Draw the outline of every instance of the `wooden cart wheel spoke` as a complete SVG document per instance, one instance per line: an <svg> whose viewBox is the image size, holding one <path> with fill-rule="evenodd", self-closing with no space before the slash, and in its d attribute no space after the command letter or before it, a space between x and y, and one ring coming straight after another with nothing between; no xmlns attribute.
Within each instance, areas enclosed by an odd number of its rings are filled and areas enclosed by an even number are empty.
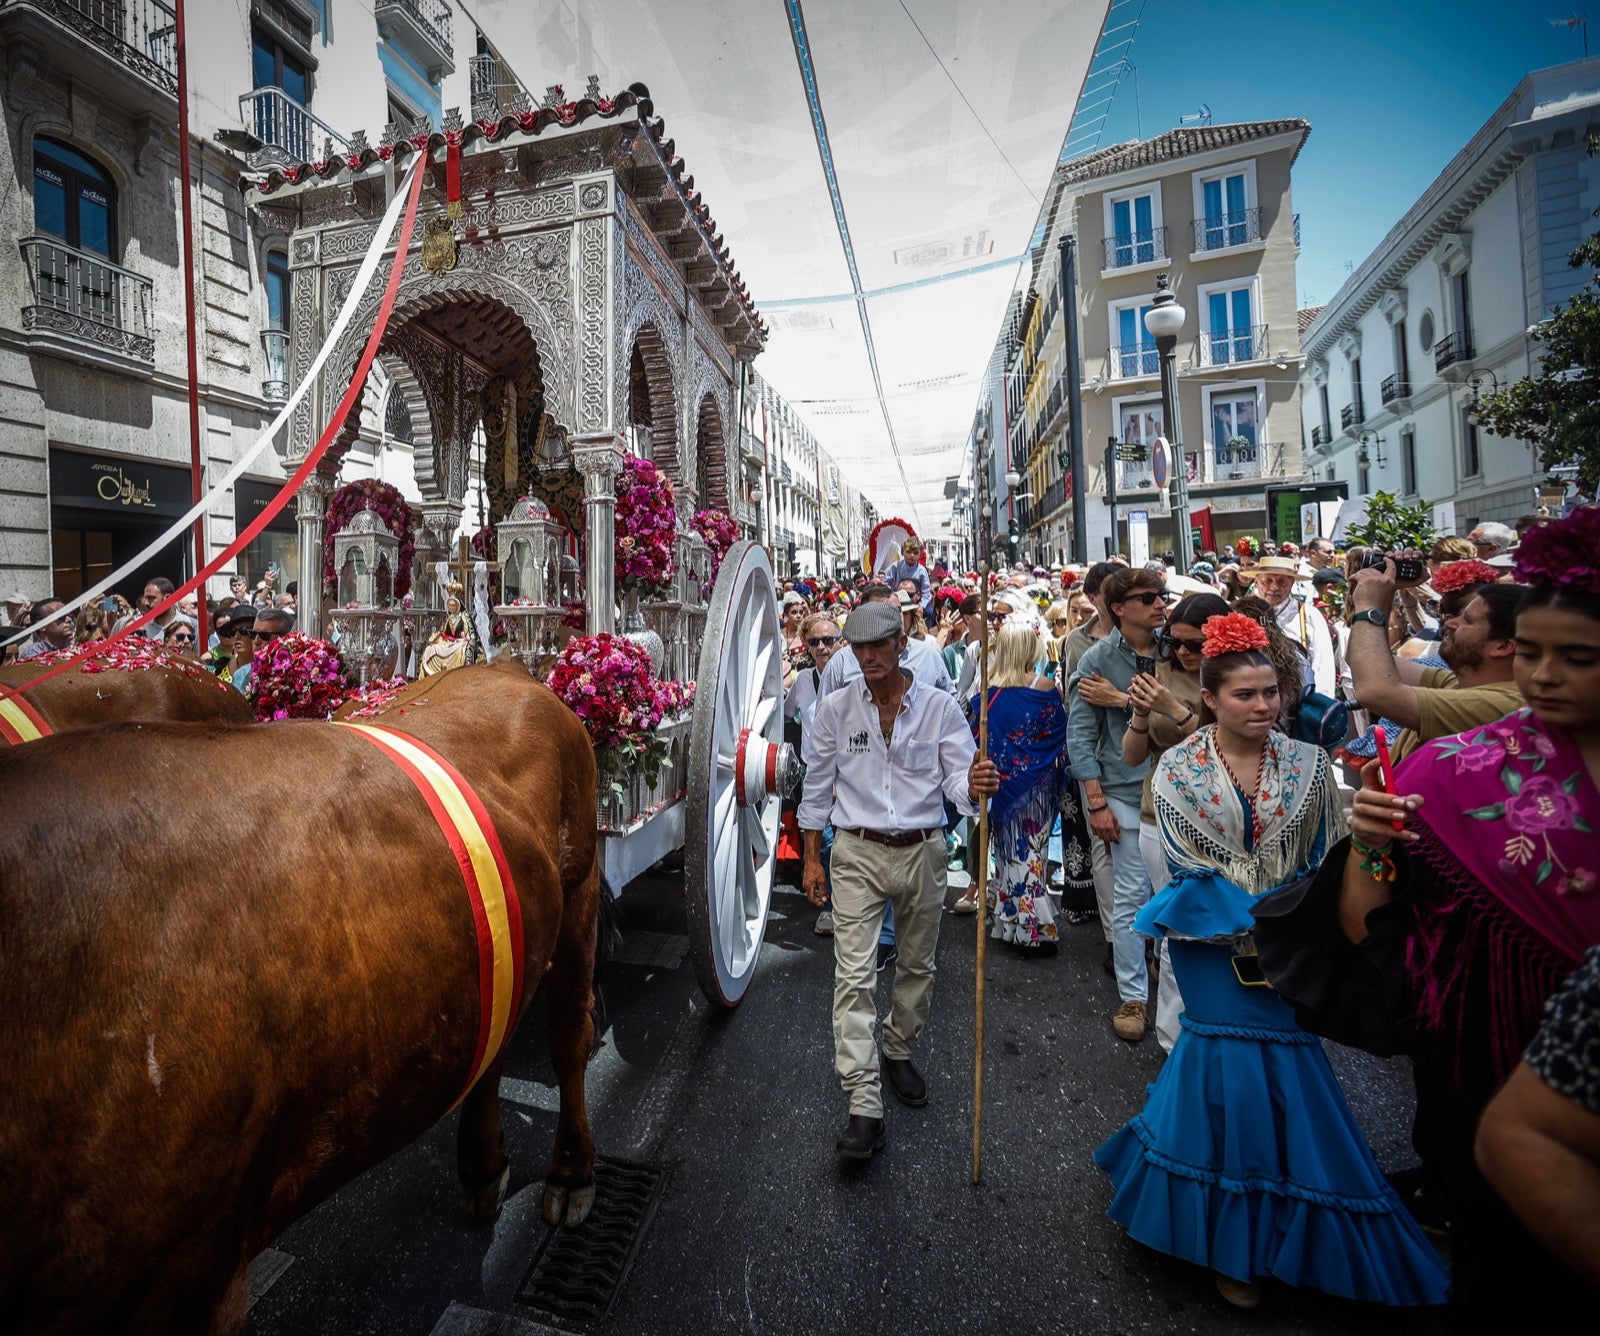
<svg viewBox="0 0 1600 1336"><path fill-rule="evenodd" d="M692 953L699 983L709 999L721 1006L737 1006L752 979L763 939L775 866L781 790L792 785L799 763L781 739L782 661L776 586L764 550L749 541L740 541L725 555L707 613L698 666L696 698L689 743L685 854L687 911Z"/></svg>

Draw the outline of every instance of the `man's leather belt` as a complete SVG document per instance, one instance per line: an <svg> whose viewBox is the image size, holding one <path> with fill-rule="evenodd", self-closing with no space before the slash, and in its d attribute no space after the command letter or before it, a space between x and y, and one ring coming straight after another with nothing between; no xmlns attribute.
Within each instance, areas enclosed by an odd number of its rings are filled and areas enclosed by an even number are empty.
<svg viewBox="0 0 1600 1336"><path fill-rule="evenodd" d="M913 831L900 834L887 834L865 829L849 828L840 828L846 833L866 841L892 848L904 848L921 843L940 832L934 829Z"/></svg>

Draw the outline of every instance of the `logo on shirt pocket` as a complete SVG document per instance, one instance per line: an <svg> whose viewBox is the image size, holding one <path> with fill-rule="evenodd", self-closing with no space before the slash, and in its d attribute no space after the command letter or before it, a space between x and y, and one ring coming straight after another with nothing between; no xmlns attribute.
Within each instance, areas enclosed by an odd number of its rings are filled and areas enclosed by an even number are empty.
<svg viewBox="0 0 1600 1336"><path fill-rule="evenodd" d="M847 749L848 754L866 754L869 749L869 735L865 730L849 735Z"/></svg>

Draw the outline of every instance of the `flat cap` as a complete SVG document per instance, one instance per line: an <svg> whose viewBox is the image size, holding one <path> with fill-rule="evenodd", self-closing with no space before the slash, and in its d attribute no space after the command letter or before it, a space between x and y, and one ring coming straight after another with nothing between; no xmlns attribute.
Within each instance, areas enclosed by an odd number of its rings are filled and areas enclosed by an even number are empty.
<svg viewBox="0 0 1600 1336"><path fill-rule="evenodd" d="M850 645L866 644L902 634L902 621L897 602L866 602L850 612L844 625L844 637Z"/></svg>

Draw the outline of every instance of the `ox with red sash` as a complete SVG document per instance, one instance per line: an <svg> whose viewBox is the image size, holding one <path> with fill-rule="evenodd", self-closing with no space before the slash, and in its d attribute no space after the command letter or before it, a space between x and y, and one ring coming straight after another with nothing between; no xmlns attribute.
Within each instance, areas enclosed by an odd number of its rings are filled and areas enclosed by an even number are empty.
<svg viewBox="0 0 1600 1336"><path fill-rule="evenodd" d="M143 723L79 728L0 750L9 839L0 847L0 1080L7 1094L0 1124L0 1325L7 1330L233 1331L243 1315L246 1263L293 1220L459 1106L458 1168L472 1214L495 1214L509 1177L500 1125L498 1082L522 1004L539 989L561 1105L543 1203L546 1220L576 1225L593 1205L593 1148L584 1101L599 896L594 753L581 723L515 663L464 669L415 685L353 727L306 721L256 725ZM219 833L254 821L264 830L243 860Z"/></svg>

